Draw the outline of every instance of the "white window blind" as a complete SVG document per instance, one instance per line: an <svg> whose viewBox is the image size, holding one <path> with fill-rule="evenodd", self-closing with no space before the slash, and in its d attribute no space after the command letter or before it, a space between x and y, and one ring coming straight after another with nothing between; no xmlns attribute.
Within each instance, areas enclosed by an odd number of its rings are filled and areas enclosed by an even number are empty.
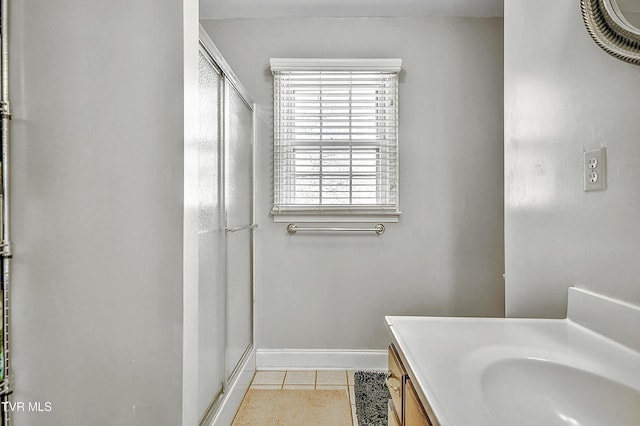
<svg viewBox="0 0 640 426"><path fill-rule="evenodd" d="M399 60L391 64L374 60L365 63L339 59L329 63L322 60L295 60L296 66L273 66L279 60L271 60L274 78L274 214L294 212L365 213L398 213L398 84Z"/></svg>

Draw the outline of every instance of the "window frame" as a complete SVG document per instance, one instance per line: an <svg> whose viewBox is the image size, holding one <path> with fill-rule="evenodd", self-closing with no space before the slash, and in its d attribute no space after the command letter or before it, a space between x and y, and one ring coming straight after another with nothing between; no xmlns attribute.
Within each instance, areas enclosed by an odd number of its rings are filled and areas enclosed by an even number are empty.
<svg viewBox="0 0 640 426"><path fill-rule="evenodd" d="M347 223L398 222L401 213L399 208L400 202L399 179L400 168L398 130L398 117L396 117L395 132L395 180L394 185L395 205L369 205L345 204L345 207L320 205L288 206L283 209L276 205L276 181L279 177L276 168L276 138L277 118L275 102L275 78L277 73L282 72L309 71L383 72L396 74L396 78L401 69L402 60L398 58L370 59L316 58L271 58L270 63L272 72L274 76L274 154L273 206L271 212L274 222L343 222ZM396 85L396 100L400 88ZM400 111L397 101L394 110ZM372 145L372 149L380 149L379 146ZM349 174L349 180L353 179L353 175ZM380 193L376 189L376 197ZM378 174L376 180L380 179Z"/></svg>

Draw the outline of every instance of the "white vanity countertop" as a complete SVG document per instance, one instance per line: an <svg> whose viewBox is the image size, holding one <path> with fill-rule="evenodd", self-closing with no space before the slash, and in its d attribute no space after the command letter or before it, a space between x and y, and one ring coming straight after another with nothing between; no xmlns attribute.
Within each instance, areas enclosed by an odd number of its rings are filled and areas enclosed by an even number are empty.
<svg viewBox="0 0 640 426"><path fill-rule="evenodd" d="M425 407L430 406L440 426L555 425L640 424L640 353L590 330L570 320L538 319L511 319L415 317L387 316L386 321L404 364ZM639 324L626 324L638 331Z"/></svg>

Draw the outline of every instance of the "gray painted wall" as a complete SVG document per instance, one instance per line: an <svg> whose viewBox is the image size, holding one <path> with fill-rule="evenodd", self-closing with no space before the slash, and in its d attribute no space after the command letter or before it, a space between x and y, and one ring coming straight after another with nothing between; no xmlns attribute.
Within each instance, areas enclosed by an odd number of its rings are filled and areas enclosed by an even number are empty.
<svg viewBox="0 0 640 426"><path fill-rule="evenodd" d="M566 314L567 287L574 285L640 304L640 287L638 283L638 261L640 257L640 193L637 180L640 157L640 68L615 60L595 45L582 23L578 0L505 1L505 237L506 259L506 309L509 316L562 317ZM603 145L607 147L608 188L605 192L585 193L582 188L582 151Z"/></svg>
<svg viewBox="0 0 640 426"><path fill-rule="evenodd" d="M15 413L15 425L181 425L182 408L182 329L183 101L183 45L182 0L93 2L25 0L11 3L13 135L12 169L14 265L13 296L13 355L16 384L15 401L51 401L51 413Z"/></svg>
<svg viewBox="0 0 640 426"><path fill-rule="evenodd" d="M503 183L502 104L503 100L502 19L434 18L379 18L375 19L209 20L201 22L258 105L257 136L257 251L257 348L383 349L388 342L383 315L452 315L503 316ZM269 213L272 203L272 79L269 68L269 57L399 57L403 59L400 89L400 196L402 215L399 224L389 224L383 237L372 235L287 235L286 224L274 224Z"/></svg>

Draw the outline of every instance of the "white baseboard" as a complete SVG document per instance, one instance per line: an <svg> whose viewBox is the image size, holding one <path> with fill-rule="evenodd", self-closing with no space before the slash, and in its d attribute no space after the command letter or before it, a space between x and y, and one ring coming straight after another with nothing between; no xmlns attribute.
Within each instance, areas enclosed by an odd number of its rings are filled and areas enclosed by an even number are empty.
<svg viewBox="0 0 640 426"><path fill-rule="evenodd" d="M334 350L308 349L257 349L256 354L256 369L261 370L300 370L311 369L315 370L323 369L368 370L387 370L387 350Z"/></svg>
<svg viewBox="0 0 640 426"><path fill-rule="evenodd" d="M216 411L213 421L208 424L212 426L226 426L231 425L236 413L238 410L246 392L248 389L253 378L256 368L256 352L254 348L246 359L236 379L227 390L219 407Z"/></svg>

